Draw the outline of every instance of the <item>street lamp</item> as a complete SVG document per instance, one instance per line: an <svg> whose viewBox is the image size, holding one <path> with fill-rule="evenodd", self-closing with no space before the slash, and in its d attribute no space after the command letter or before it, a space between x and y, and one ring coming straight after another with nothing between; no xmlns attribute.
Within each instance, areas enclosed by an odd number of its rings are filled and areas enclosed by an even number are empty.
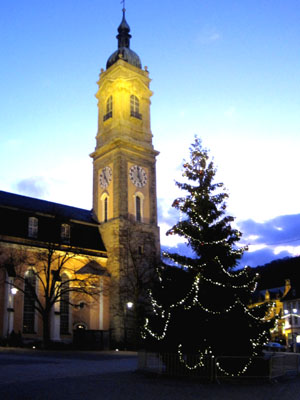
<svg viewBox="0 0 300 400"><path fill-rule="evenodd" d="M133 302L129 301L125 303L124 310L124 348L126 351L127 347L127 312L133 308L134 304Z"/></svg>
<svg viewBox="0 0 300 400"><path fill-rule="evenodd" d="M12 286L10 289L10 294L8 295L7 312L7 338L8 340L11 330L12 326L13 328L14 310L14 297L18 291L18 289L17 288Z"/></svg>
<svg viewBox="0 0 300 400"><path fill-rule="evenodd" d="M127 309L132 309L133 307L133 302L129 302L131 301L127 302L126 305Z"/></svg>
<svg viewBox="0 0 300 400"><path fill-rule="evenodd" d="M12 287L11 290L12 295L17 295L15 294L19 291L18 290L16 287Z"/></svg>

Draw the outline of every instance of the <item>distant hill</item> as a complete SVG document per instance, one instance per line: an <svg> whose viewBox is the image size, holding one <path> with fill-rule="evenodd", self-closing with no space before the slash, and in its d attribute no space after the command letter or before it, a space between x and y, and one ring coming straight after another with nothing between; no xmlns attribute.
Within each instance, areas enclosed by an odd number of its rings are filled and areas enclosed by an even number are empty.
<svg viewBox="0 0 300 400"><path fill-rule="evenodd" d="M258 286L258 289L264 289L268 288L284 286L285 282L285 279L290 279L292 286L300 286L300 256L297 257L280 259L279 260L275 260L265 265L254 268L254 270L260 274L260 278Z"/></svg>

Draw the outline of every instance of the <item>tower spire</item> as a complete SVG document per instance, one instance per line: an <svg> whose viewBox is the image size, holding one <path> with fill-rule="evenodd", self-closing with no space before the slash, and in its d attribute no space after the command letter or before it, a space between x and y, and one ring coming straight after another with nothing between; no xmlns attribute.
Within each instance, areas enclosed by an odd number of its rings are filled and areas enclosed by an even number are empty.
<svg viewBox="0 0 300 400"><path fill-rule="evenodd" d="M116 37L118 41L118 48L109 58L106 65L107 69L115 63L120 59L136 67L141 69L142 67L141 61L139 57L135 52L130 49L130 41L131 37L130 33L130 28L126 20L125 15L126 10L125 9L125 0L122 0L123 7L122 11L123 15L122 20L118 28L118 34Z"/></svg>
<svg viewBox="0 0 300 400"><path fill-rule="evenodd" d="M130 28L126 20L125 15L125 8L123 8L122 13L123 11L123 16L120 26L119 24L118 30L119 34L117 35L118 43L118 47L119 49L123 47L129 48L130 46L130 41L131 35L129 34L130 30ZM125 0L122 1L124 2L123 5L125 2Z"/></svg>

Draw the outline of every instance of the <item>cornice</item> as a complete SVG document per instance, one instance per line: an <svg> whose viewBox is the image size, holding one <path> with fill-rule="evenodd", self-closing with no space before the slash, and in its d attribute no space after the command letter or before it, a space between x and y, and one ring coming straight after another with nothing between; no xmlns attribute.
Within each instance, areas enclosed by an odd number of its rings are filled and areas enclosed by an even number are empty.
<svg viewBox="0 0 300 400"><path fill-rule="evenodd" d="M156 157L159 153L158 151L138 145L130 141L127 141L123 139L116 139L111 142L110 143L100 147L90 154L90 157L95 159L99 157L101 157L110 152L117 149L121 150L125 150L131 152L150 156L151 158Z"/></svg>
<svg viewBox="0 0 300 400"><path fill-rule="evenodd" d="M0 235L0 243L9 245L9 244L17 246L23 246L31 248L38 248L47 250L49 248L54 248L54 250L64 252L70 252L79 255L92 255L104 258L108 258L107 253L103 251L78 247L67 245L56 243L49 243L36 240L29 239L16 237L12 236Z"/></svg>

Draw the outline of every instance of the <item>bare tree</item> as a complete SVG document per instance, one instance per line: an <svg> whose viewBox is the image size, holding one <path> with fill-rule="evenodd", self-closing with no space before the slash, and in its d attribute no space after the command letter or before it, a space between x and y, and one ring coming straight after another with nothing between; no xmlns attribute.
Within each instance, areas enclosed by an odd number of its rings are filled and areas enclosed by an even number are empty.
<svg viewBox="0 0 300 400"><path fill-rule="evenodd" d="M154 244L155 242L153 232L149 231L142 232L135 230L133 225L128 225L123 233L126 245L124 246L123 261L120 271L119 281L115 283L114 291L118 291L118 296L113 296L120 300L114 307L113 313L119 317L119 320L123 327L124 347L130 346L135 348L139 346L140 336L140 328L144 321L146 315L151 312L148 292L157 278L158 255Z"/></svg>
<svg viewBox="0 0 300 400"><path fill-rule="evenodd" d="M79 299L88 298L92 301L98 301L100 292L103 288L100 289L100 276L106 274L105 270L93 259L81 254L79 249L72 248L63 251L59 245L49 243L46 248L30 249L30 250L23 246L16 249L9 248L1 252L0 268L5 269L6 273L5 283L23 293L24 297L34 308L40 316L42 320L43 330L43 343L44 347L48 346L50 342L51 316L55 304L59 302L69 306L77 306Z"/></svg>

